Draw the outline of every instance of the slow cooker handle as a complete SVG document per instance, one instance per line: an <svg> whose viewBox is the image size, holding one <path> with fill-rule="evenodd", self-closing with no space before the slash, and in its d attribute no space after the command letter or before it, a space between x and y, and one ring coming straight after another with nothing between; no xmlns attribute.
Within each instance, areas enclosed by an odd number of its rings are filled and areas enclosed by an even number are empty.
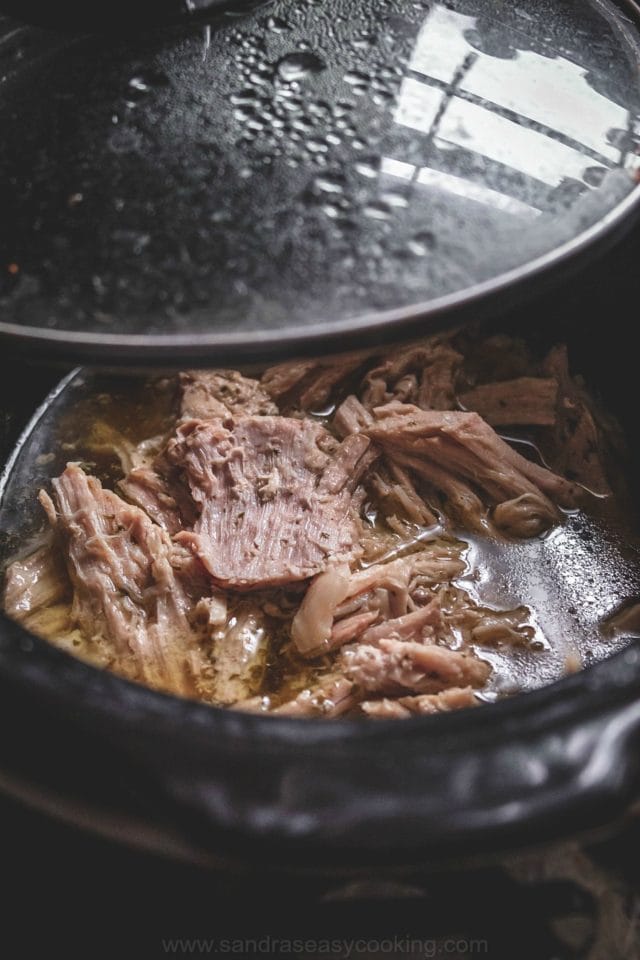
<svg viewBox="0 0 640 960"><path fill-rule="evenodd" d="M610 827L626 815L640 795L640 692L637 647L633 647L590 671L493 709L416 722L398 721L380 726L347 725L323 739L306 724L265 720L258 725L252 717L226 725L223 718L204 765L201 742L181 770L158 770L159 781L201 842L218 848L223 844L269 858L277 848L279 862L350 865L375 862L402 865L494 853ZM623 676L625 690L609 682Z"/></svg>

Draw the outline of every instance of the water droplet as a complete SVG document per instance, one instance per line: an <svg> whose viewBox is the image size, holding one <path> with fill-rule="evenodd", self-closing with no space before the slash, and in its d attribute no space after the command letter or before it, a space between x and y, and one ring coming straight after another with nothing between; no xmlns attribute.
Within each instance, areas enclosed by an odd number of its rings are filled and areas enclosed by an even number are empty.
<svg viewBox="0 0 640 960"><path fill-rule="evenodd" d="M291 128L295 130L304 133L308 133L314 130L314 124L309 118L305 117L296 118L291 121Z"/></svg>
<svg viewBox="0 0 640 960"><path fill-rule="evenodd" d="M235 105L247 105L254 106L257 101L255 91L251 90L244 90L230 95L230 102Z"/></svg>
<svg viewBox="0 0 640 960"><path fill-rule="evenodd" d="M321 209L326 215L332 219L338 218L342 212L339 207L334 204L322 204Z"/></svg>
<svg viewBox="0 0 640 960"><path fill-rule="evenodd" d="M408 207L409 202L407 197L404 194L396 192L386 192L381 195L381 200L389 206L399 209Z"/></svg>
<svg viewBox="0 0 640 960"><path fill-rule="evenodd" d="M436 240L433 234L427 230L414 235L407 243L407 249L412 255L420 257L426 255L436 247Z"/></svg>
<svg viewBox="0 0 640 960"><path fill-rule="evenodd" d="M368 34L364 34L354 40L352 44L353 47L359 50L366 50L371 48L375 43L376 39L374 35Z"/></svg>
<svg viewBox="0 0 640 960"><path fill-rule="evenodd" d="M318 154L324 153L328 152L328 147L326 142L317 140L309 140L306 145L308 150L313 153Z"/></svg>
<svg viewBox="0 0 640 960"><path fill-rule="evenodd" d="M150 86L146 80L141 76L133 76L129 81L129 86L134 90L145 93L150 90Z"/></svg>
<svg viewBox="0 0 640 960"><path fill-rule="evenodd" d="M363 208L363 213L371 219L382 221L388 220L391 216L391 210L387 205L380 201L369 204Z"/></svg>
<svg viewBox="0 0 640 960"><path fill-rule="evenodd" d="M128 99L135 101L141 99L152 91L153 88L163 87L167 86L169 82L167 76L163 73L159 71L147 70L148 71L140 72L131 77L128 83Z"/></svg>
<svg viewBox="0 0 640 960"><path fill-rule="evenodd" d="M315 116L324 118L331 116L331 107L325 102L321 101L315 102L312 101L308 103L309 113Z"/></svg>
<svg viewBox="0 0 640 960"><path fill-rule="evenodd" d="M317 177L314 181L314 187L319 191L332 194L341 194L344 189L344 180L340 174L325 173Z"/></svg>
<svg viewBox="0 0 640 960"><path fill-rule="evenodd" d="M267 29L275 33L282 33L288 31L290 28L288 23L280 17L274 16L270 16L267 20Z"/></svg>
<svg viewBox="0 0 640 960"><path fill-rule="evenodd" d="M277 74L280 79L287 83L302 79L311 74L318 73L325 69L326 65L316 54L305 51L298 52L289 54L281 59L278 63L276 69Z"/></svg>
<svg viewBox="0 0 640 960"><path fill-rule="evenodd" d="M354 164L354 168L360 175L370 179L376 178L378 176L380 167L380 161L376 158L368 158L357 162Z"/></svg>
<svg viewBox="0 0 640 960"><path fill-rule="evenodd" d="M355 71L349 71L343 76L346 83L354 87L363 86L366 88L369 82L369 77L362 73Z"/></svg>
<svg viewBox="0 0 640 960"><path fill-rule="evenodd" d="M353 110L353 104L344 101L340 101L335 104L333 110L333 114L336 118L345 116Z"/></svg>

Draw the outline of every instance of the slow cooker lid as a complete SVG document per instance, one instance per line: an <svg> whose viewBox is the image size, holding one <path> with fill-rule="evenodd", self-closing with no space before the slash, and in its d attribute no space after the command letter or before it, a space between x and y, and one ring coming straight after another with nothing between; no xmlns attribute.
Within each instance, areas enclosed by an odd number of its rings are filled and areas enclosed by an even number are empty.
<svg viewBox="0 0 640 960"><path fill-rule="evenodd" d="M504 4L495 0L321 0L276 3L222 23L122 38L71 38L0 22L0 333L24 344L96 361L233 362L355 344L365 336L391 336L410 328L425 334L441 328L465 309L581 250L637 206L640 129L640 38L633 4L593 0Z"/></svg>

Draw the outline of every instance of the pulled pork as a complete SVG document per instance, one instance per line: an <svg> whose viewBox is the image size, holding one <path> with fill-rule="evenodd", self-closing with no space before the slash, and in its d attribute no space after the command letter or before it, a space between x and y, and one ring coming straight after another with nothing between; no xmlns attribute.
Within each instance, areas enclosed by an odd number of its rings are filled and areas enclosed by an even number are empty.
<svg viewBox="0 0 640 960"><path fill-rule="evenodd" d="M179 375L179 404L171 430L136 444L105 422L94 430L97 444L109 446L123 466L117 494L73 463L40 496L51 530L33 553L15 560L6 573L5 609L26 626L94 662L154 688L224 706L287 717L412 717L475 706L491 681L491 651L545 646L527 605L501 610L481 606L473 597L465 530L498 540L540 537L593 493L608 494L597 415L590 410L584 388L571 377L563 348L536 361L521 344L500 337L468 349L460 339L442 338L375 357L356 353L336 361L308 360L277 365L255 380L229 370L189 371ZM526 457L495 430L527 428L554 469Z"/></svg>

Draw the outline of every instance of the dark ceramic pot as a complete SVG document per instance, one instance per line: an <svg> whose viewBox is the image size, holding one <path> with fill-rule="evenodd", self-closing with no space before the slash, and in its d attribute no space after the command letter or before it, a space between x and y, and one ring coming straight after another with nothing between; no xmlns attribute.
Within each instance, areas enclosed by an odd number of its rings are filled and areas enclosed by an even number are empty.
<svg viewBox="0 0 640 960"><path fill-rule="evenodd" d="M80 663L3 618L0 624L0 774L4 788L59 815L114 837L210 864L261 864L277 870L347 872L374 865L400 869L475 858L610 826L627 813L640 792L640 650L633 644L611 658L552 685L475 711L399 722L299 721L228 713L156 693ZM176 332L182 283L189 310L200 296L198 259L191 245L190 204L207 201L193 180L168 170L168 180L185 188L145 211L139 206L107 250L102 224L115 225L92 166L103 152L104 118L78 132L71 122L74 78L53 69L59 97L50 123L28 98L39 84L28 84L5 116L43 121L45 142L33 125L23 136L31 173L22 175L17 159L0 150L0 158L21 188L7 192L9 216L2 223L2 254L11 270L3 279L1 310L7 356L11 337L16 350L84 357L99 363L240 362L261 357L390 341L457 323L478 311L506 313L514 288L531 296L533 282L552 271L564 283L554 295L518 308L499 323L545 339L567 339L593 387L624 423L635 446L635 357L620 354L607 284L618 268L617 249L572 283L567 269L575 255L611 239L611 230L627 224L638 195L628 195L567 244L560 235L550 251L533 250L533 258L452 293L436 289L430 302L359 314L353 323L346 305L338 326L294 326L281 333L228 326L212 336L195 323L187 333ZM57 389L32 420L7 467L7 477L25 476L25 500L8 524L19 538L19 520L27 521L38 444L62 394ZM22 408L40 401L51 370L7 359L3 386L10 398L22 393ZM66 178L58 204L46 161L55 142L62 158L70 141L87 187ZM172 308L151 296L173 251L170 224L187 237L182 272L167 278ZM123 171L132 177L126 138L119 137L104 170L109 191L123 191ZM34 34L27 61L33 77L48 58L50 39ZM469 40L505 63L514 56L484 24L484 38ZM203 233L206 249L233 258L239 252L233 227L226 221L227 247ZM272 274L279 262L292 291L298 265L283 246L268 264ZM112 251L127 283L110 298L100 277L110 277ZM114 74L105 77L96 104L119 84L123 64L115 59ZM121 308L124 327L103 335L99 324ZM161 311L166 327L145 334L145 312ZM246 219L236 171L229 169L229 188ZM167 247L154 247L153 229L160 224ZM15 277L26 263L31 280L20 288ZM86 117L93 102L80 90L77 97ZM270 229L292 227L273 213ZM144 63L137 88L152 82ZM133 266L123 261L123 249L132 243ZM263 290L273 290L273 276L259 277ZM64 327L64 310L74 317L75 329ZM305 235L311 257L317 237ZM611 325L603 337L603 314ZM97 205L78 215L85 202ZM215 283L203 294L216 296Z"/></svg>

